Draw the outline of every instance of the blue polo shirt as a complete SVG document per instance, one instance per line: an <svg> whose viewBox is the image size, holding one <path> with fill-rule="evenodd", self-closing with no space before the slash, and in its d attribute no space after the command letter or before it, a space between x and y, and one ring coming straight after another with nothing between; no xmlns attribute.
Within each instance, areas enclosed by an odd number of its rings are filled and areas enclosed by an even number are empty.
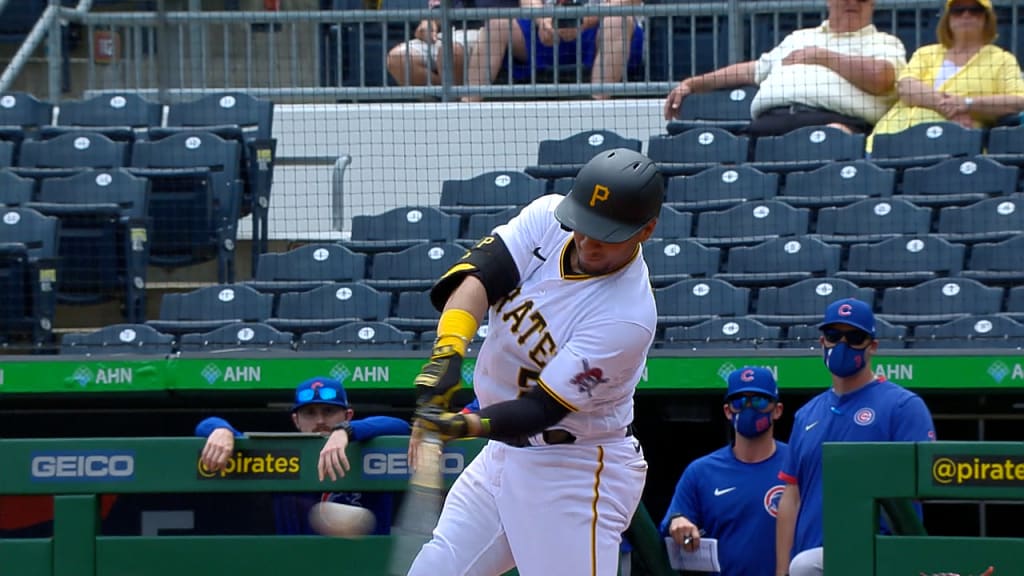
<svg viewBox="0 0 1024 576"><path fill-rule="evenodd" d="M778 477L790 484L797 484L800 494L800 503L792 552L793 556L805 550L823 546L822 500L822 444L826 442L915 442L935 440L934 424L928 408L919 396L880 377L861 388L848 394L838 395L831 388L815 397L797 411L789 443L790 449L789 457Z"/></svg>
<svg viewBox="0 0 1024 576"><path fill-rule="evenodd" d="M773 576L775 572L775 536L777 507L785 486L778 476L790 453L790 448L784 442L776 441L776 451L769 459L756 463L746 463L736 459L731 445L695 460L685 470L677 485L669 507L660 527L661 534L667 537L671 516L680 513L705 532L705 537L717 538L721 573L728 576Z"/></svg>

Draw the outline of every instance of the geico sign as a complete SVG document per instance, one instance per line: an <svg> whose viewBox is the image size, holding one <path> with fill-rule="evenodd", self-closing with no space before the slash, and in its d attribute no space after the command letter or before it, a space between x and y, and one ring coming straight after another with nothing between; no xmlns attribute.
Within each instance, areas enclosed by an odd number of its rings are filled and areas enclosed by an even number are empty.
<svg viewBox="0 0 1024 576"><path fill-rule="evenodd" d="M73 479L96 480L125 480L133 478L135 465L134 455L129 453L112 453L108 454L86 453L78 454L45 454L35 455L31 461L31 477L36 480L52 480Z"/></svg>
<svg viewBox="0 0 1024 576"><path fill-rule="evenodd" d="M408 476L411 472L408 462L407 453L403 452L371 452L363 455L363 474L370 476ZM460 453L443 453L442 458L442 473L446 475L456 475L462 472L465 466L465 455Z"/></svg>

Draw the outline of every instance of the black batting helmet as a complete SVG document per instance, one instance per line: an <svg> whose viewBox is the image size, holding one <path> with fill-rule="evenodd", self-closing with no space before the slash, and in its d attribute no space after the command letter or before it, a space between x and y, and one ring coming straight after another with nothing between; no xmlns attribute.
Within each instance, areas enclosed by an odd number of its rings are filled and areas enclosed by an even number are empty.
<svg viewBox="0 0 1024 576"><path fill-rule="evenodd" d="M646 224L659 215L664 197L664 181L654 162L643 154L624 148L620 148L602 152L594 157L579 170L572 188L565 198L556 208L554 214L563 227L573 230L600 241L612 243L624 242L641 230Z"/></svg>

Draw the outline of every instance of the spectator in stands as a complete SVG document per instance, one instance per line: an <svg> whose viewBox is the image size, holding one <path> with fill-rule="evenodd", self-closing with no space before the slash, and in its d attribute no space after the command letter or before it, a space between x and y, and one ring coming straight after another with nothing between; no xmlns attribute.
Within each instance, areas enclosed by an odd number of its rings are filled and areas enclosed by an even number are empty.
<svg viewBox="0 0 1024 576"><path fill-rule="evenodd" d="M344 451L350 441L365 441L381 435L408 435L412 429L405 421L392 417L378 416L355 420L351 419L354 413L341 382L328 378L316 377L300 383L295 390L295 403L291 411L292 420L298 432L323 434L329 436L320 456L319 468L321 481L328 475L332 481L343 475L350 467ZM392 494L379 492L368 493L274 494L275 520L278 534L316 534L308 520L309 511L317 502L328 501L365 507L373 511L376 517L376 534L387 534L390 529L393 507ZM210 471L218 471L224 468L234 453L234 440L245 436L225 420L218 417L208 417L197 425L195 435L208 438L200 456L200 465Z"/></svg>
<svg viewBox="0 0 1024 576"><path fill-rule="evenodd" d="M717 539L721 573L730 576L773 576L775 567L775 542L771 535L775 533L777 508L784 486L777 477L789 453L787 444L773 439L774 422L780 418L783 409L774 375L766 368L744 367L729 373L723 411L735 431L735 442L689 464L680 479L660 529L663 536L669 536L688 553L697 549L702 535Z"/></svg>
<svg viewBox="0 0 1024 576"><path fill-rule="evenodd" d="M946 572L940 573L934 573L930 575L931 576L960 576L960 573ZM995 570L993 566L989 566L985 572L979 574L979 576L991 576ZM920 576L929 576L924 573L920 573Z"/></svg>
<svg viewBox="0 0 1024 576"><path fill-rule="evenodd" d="M566 22L551 18L504 20L488 20L472 45L467 85L482 85L494 82L507 59L506 52L510 46L515 65L508 73L516 80L530 78L529 66L534 62L538 73L554 70L556 61L560 70L576 70L578 48L582 65L591 70L591 84L622 82L625 68L639 66L642 53L642 29L636 18L619 16L588 16L577 22ZM609 5L628 5L639 4L641 0L600 0ZM541 7L547 0L521 0L521 7ZM556 0L558 4L580 5L586 1ZM479 96L464 97L462 101L480 101ZM603 94L593 94L596 99L608 98Z"/></svg>
<svg viewBox="0 0 1024 576"><path fill-rule="evenodd" d="M823 575L822 474L822 444L826 442L922 442L935 440L934 425L928 408L919 396L873 372L871 360L878 348L875 321L871 307L863 301L849 298L835 301L827 307L823 322L819 325L825 365L831 374L831 388L813 398L796 412L789 444L791 452L778 477L787 484L777 510L776 576L819 576Z"/></svg>
<svg viewBox="0 0 1024 576"><path fill-rule="evenodd" d="M685 98L690 94L757 83L760 87L751 105L751 121L748 130L753 137L779 135L804 126L829 125L852 133L867 133L895 101L895 80L906 64L906 49L897 37L876 30L872 23L874 0L828 0L828 19L818 27L793 31L779 45L756 60L738 63L703 75L684 79L669 94L663 107L666 120L675 118Z"/></svg>
<svg viewBox="0 0 1024 576"><path fill-rule="evenodd" d="M441 68L444 61L441 26L439 19L424 20L417 26L413 38L392 48L387 55L387 69L398 84L405 86L442 85ZM480 32L471 25L464 29L453 29L451 33L453 53L453 80L455 84L462 84L466 62L467 50ZM441 0L428 0L428 8L440 10ZM452 4L461 7L472 3L461 0L454 0Z"/></svg>
<svg viewBox="0 0 1024 576"><path fill-rule="evenodd" d="M968 128L988 127L999 117L1024 111L1024 82L1021 69L1014 55L992 44L997 34L996 14L990 0L947 0L945 10L935 30L940 43L921 47L913 55L907 67L900 75L897 84L899 100L879 121L868 142L869 152L874 134L899 132L919 123L945 121L951 121Z"/></svg>

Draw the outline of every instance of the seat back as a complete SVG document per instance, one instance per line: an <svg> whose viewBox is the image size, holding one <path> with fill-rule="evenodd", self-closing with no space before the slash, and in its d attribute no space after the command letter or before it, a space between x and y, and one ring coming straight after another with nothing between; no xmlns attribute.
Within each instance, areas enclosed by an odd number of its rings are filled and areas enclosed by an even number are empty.
<svg viewBox="0 0 1024 576"><path fill-rule="evenodd" d="M810 211L803 208L794 208L783 202L768 200L763 201L746 202L724 211L702 213L698 216L696 236L700 238L762 237L802 235L808 233Z"/></svg>
<svg viewBox="0 0 1024 576"><path fill-rule="evenodd" d="M439 206L442 210L451 212L468 207L491 208L487 211L494 212L513 206L521 207L546 193L546 182L518 171L493 171L478 175L466 180L445 180L442 184Z"/></svg>
<svg viewBox="0 0 1024 576"><path fill-rule="evenodd" d="M695 276L710 277L718 272L720 260L720 248L706 247L693 239L676 239L650 240L643 245L643 252L653 282L657 285L665 284L665 280L672 279L677 280L687 276Z"/></svg>
<svg viewBox="0 0 1024 576"><path fill-rule="evenodd" d="M745 86L693 94L684 99L678 116L680 120L689 121L720 122L720 121L749 122L751 118L750 114L752 101L758 90L758 86Z"/></svg>
<svg viewBox="0 0 1024 576"><path fill-rule="evenodd" d="M20 205L25 203L31 201L35 190L35 180L21 177L12 172L4 170L0 170L0 205L13 206ZM6 143L0 142L0 146Z"/></svg>
<svg viewBox="0 0 1024 576"><path fill-rule="evenodd" d="M85 170L68 177L48 178L42 180L37 202L55 204L82 205L83 209L91 205L107 205L115 208L122 217L144 219L148 217L150 184L147 179L136 177L123 168L111 170Z"/></svg>
<svg viewBox="0 0 1024 576"><path fill-rule="evenodd" d="M457 216L445 213L433 207L400 207L375 215L357 215L352 218L351 239L355 241L408 240L442 241L453 241L459 237L461 219Z"/></svg>
<svg viewBox="0 0 1024 576"><path fill-rule="evenodd" d="M814 237L773 238L753 246L738 246L730 248L725 267L726 273L739 274L756 274L782 272L805 272L817 275L830 276L839 271L840 259L840 247L836 245L829 245Z"/></svg>
<svg viewBox="0 0 1024 576"><path fill-rule="evenodd" d="M281 294L275 318L293 320L332 320L331 324L337 326L355 319L370 320L382 320L388 315L390 304L390 294L378 291L362 282L329 284L304 292ZM340 319L345 321L333 321Z"/></svg>
<svg viewBox="0 0 1024 576"><path fill-rule="evenodd" d="M338 244L310 244L282 253L268 253L260 255L256 276L256 281L281 281L285 282L312 281L321 281L344 282L360 280L366 277L367 256L363 254L357 254Z"/></svg>
<svg viewBox="0 0 1024 576"><path fill-rule="evenodd" d="M617 148L626 148L640 153L642 146L642 142L636 139L626 138L614 132L605 130L591 130L580 132L561 140L542 140L539 144L537 159L538 165L566 164L584 164L601 152Z"/></svg>
<svg viewBox="0 0 1024 576"><path fill-rule="evenodd" d="M928 234L931 224L931 209L917 206L906 200L893 197L880 199L876 198L865 199L846 206L823 208L819 210L816 231L820 234L840 236L862 236L912 234L917 235Z"/></svg>
<svg viewBox="0 0 1024 576"><path fill-rule="evenodd" d="M698 127L673 135L652 135L648 141L647 156L658 163L707 163L740 164L747 160L749 145L749 139L745 136L736 135L723 129L715 127Z"/></svg>
<svg viewBox="0 0 1024 576"><path fill-rule="evenodd" d="M384 322L351 322L326 332L308 332L302 335L297 345L300 351L376 350L412 350L416 348L416 333L412 331L402 330Z"/></svg>
<svg viewBox="0 0 1024 576"><path fill-rule="evenodd" d="M988 314L1001 312L1004 291L1002 288L986 286L973 279L951 277L934 279L909 287L894 287L886 288L882 296L882 306L881 313L897 315L938 315L961 314Z"/></svg>
<svg viewBox="0 0 1024 576"><path fill-rule="evenodd" d="M783 135L758 138L755 143L754 161L777 162L801 160L825 160L832 161L855 160L864 157L865 136L861 134L851 134L833 127L821 126L809 126L796 129Z"/></svg>
<svg viewBox="0 0 1024 576"><path fill-rule="evenodd" d="M998 232L1019 233L1024 230L1024 195L1015 195L1011 197L986 199L964 207L956 206L943 207L939 213L937 232L941 234L953 234L974 235L982 237Z"/></svg>
<svg viewBox="0 0 1024 576"><path fill-rule="evenodd" d="M517 207L512 207L500 212L492 213L481 213L473 214L469 216L465 232L460 235L464 238L475 241L490 234L497 226L505 223L517 215L521 210Z"/></svg>
<svg viewBox="0 0 1024 576"><path fill-rule="evenodd" d="M30 94L21 92L0 93L0 126L9 126L35 129L52 123L53 105L47 102L41 101Z"/></svg>
<svg viewBox="0 0 1024 576"><path fill-rule="evenodd" d="M83 354L96 355L144 355L156 354L169 355L172 351L175 339L172 335L160 333L151 327L143 324L114 324L89 333L67 333L62 336L60 354L65 355Z"/></svg>
<svg viewBox="0 0 1024 576"><path fill-rule="evenodd" d="M271 316L273 299L271 295L262 294L244 285L213 285L189 292L167 294L162 297L159 315L160 320L183 321L202 321L233 320L255 322L262 322Z"/></svg>
<svg viewBox="0 0 1024 576"><path fill-rule="evenodd" d="M70 100L61 102L58 111L56 126L61 127L75 126L80 127L126 127L132 129L146 129L160 125L162 121L162 105L148 100L132 92L126 92L122 94L105 94L82 100Z"/></svg>
<svg viewBox="0 0 1024 576"><path fill-rule="evenodd" d="M400 252L386 252L375 254L372 261L371 283L382 287L407 289L419 287L426 288L457 262L466 251L463 247L450 243L421 243Z"/></svg>
<svg viewBox="0 0 1024 576"><path fill-rule="evenodd" d="M1024 276L1024 236L1018 235L997 243L984 243L973 245L967 266L969 270L990 272L994 271L1011 272Z"/></svg>
<svg viewBox="0 0 1024 576"><path fill-rule="evenodd" d="M782 332L780 327L768 326L749 318L713 318L692 326L679 326L666 328L664 341L661 348L693 348L697 349L718 348L778 348Z"/></svg>
<svg viewBox="0 0 1024 576"><path fill-rule="evenodd" d="M750 300L750 292L748 288L734 286L724 281L712 278L708 279L690 279L680 281L663 288L655 289L654 293L659 317L664 316L688 316L693 317L726 316L741 316L747 314Z"/></svg>
<svg viewBox="0 0 1024 576"><path fill-rule="evenodd" d="M694 218L692 213L679 211L672 207L664 204L661 209L655 229L651 238L657 238L676 239L688 237L692 235L693 223Z"/></svg>
<svg viewBox="0 0 1024 576"><path fill-rule="evenodd" d="M912 237L903 236L868 244L854 244L850 248L846 269L852 271L877 272L892 272L925 271L955 275L962 270L966 249L964 245L951 243L941 238L927 235Z"/></svg>
<svg viewBox="0 0 1024 576"><path fill-rule="evenodd" d="M16 145L14 142L6 141L0 141L0 168L10 167L14 164Z"/></svg>
<svg viewBox="0 0 1024 576"><path fill-rule="evenodd" d="M1002 196L1017 192L1018 168L1014 166L1005 166L982 156L970 158L950 158L932 166L908 168L903 174L902 193L906 195L945 195L969 193L990 196Z"/></svg>
<svg viewBox="0 0 1024 576"><path fill-rule="evenodd" d="M721 205L727 202L734 204L748 200L767 200L777 195L779 178L777 174L765 173L748 166L719 166L705 169L695 175L668 178L665 201L669 203L686 205L707 203L711 205Z"/></svg>
<svg viewBox="0 0 1024 576"><path fill-rule="evenodd" d="M937 325L921 325L915 326L913 348L931 349L938 348L1001 348L1020 349L1024 344L1024 325L1009 317L997 314L968 316Z"/></svg>
<svg viewBox="0 0 1024 576"><path fill-rule="evenodd" d="M875 291L870 288L861 288L850 281L838 278L825 277L823 278L809 278L788 286L780 287L763 287L758 291L757 310L758 315L820 315L835 300L847 298L855 298L870 305L874 303Z"/></svg>
<svg viewBox="0 0 1024 576"><path fill-rule="evenodd" d="M258 99L244 92L231 92L208 95L189 102L174 103L167 107L167 127L191 127L196 128L220 126L238 126L245 135L245 139L254 138L270 138L272 129L274 105L270 100Z"/></svg>
<svg viewBox="0 0 1024 576"><path fill-rule="evenodd" d="M900 132L889 134L877 134L874 138L871 158L889 158L931 156L972 156L982 153L982 130L969 129L952 122L929 122L917 124Z"/></svg>
<svg viewBox="0 0 1024 576"><path fill-rule="evenodd" d="M254 351L282 351L289 352L293 350L293 334L279 331L264 323L256 322L239 322L225 325L205 333L190 333L180 336L179 349L182 353L199 352Z"/></svg>
<svg viewBox="0 0 1024 576"><path fill-rule="evenodd" d="M884 169L864 159L854 161L829 163L810 172L794 172L787 175L783 192L786 197L822 198L826 203L829 198L884 197L892 195L896 182L896 171L892 169Z"/></svg>
<svg viewBox="0 0 1024 576"><path fill-rule="evenodd" d="M18 166L37 168L114 168L127 166L130 148L126 142L117 142L98 132L72 132L47 140L27 140L22 142L18 160Z"/></svg>

